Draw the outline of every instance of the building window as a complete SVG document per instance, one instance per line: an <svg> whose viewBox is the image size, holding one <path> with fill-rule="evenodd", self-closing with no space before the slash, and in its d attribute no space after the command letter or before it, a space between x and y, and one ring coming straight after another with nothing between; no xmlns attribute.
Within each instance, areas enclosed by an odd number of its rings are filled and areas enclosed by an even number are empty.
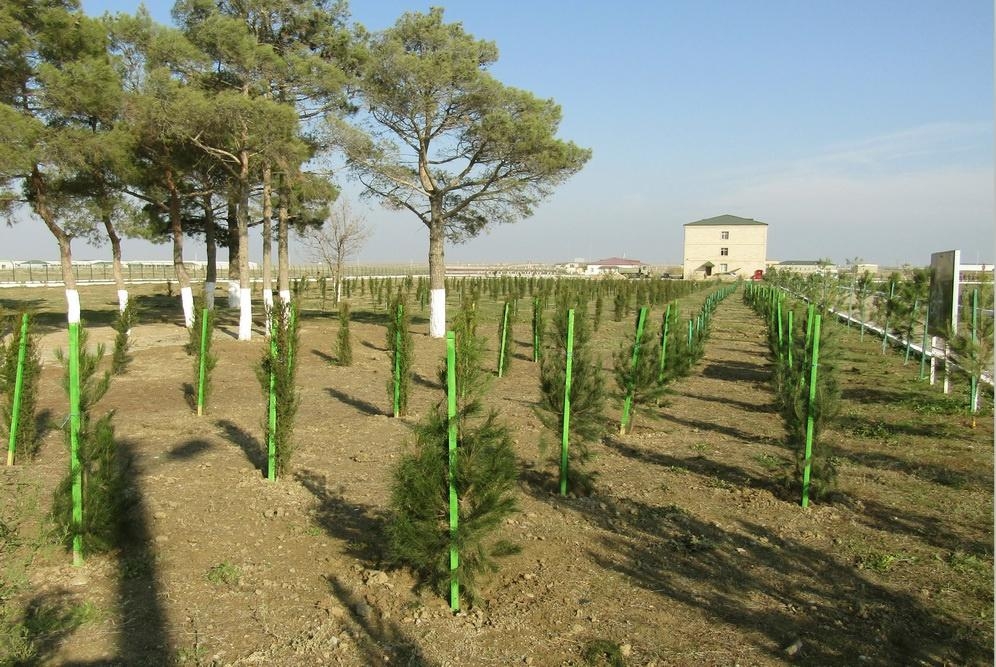
<svg viewBox="0 0 996 667"><path fill-rule="evenodd" d="M724 273L728 272L728 264L724 263L720 264L720 271Z"/></svg>
<svg viewBox="0 0 996 667"><path fill-rule="evenodd" d="M728 256L729 252L729 251L728 247L722 247L720 250L720 255L723 256Z"/></svg>
<svg viewBox="0 0 996 667"><path fill-rule="evenodd" d="M729 231L721 231L721 240L728 240L729 238Z"/></svg>

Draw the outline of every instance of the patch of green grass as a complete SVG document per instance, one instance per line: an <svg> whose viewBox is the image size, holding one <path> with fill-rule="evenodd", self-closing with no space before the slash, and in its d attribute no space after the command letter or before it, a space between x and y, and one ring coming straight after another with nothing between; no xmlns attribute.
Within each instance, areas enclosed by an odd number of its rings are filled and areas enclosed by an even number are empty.
<svg viewBox="0 0 996 667"><path fill-rule="evenodd" d="M766 470L771 471L779 470L785 464L784 460L776 456L765 453L760 453L753 456L752 459L759 465Z"/></svg>
<svg viewBox="0 0 996 667"><path fill-rule="evenodd" d="M582 653L582 657L586 665L593 666L624 667L625 663L620 646L617 642L605 639L593 639L586 643Z"/></svg>
<svg viewBox="0 0 996 667"><path fill-rule="evenodd" d="M964 397L953 393L948 395L940 394L933 396L917 393L911 395L903 401L903 404L917 414L928 415L957 415L967 413L967 402Z"/></svg>
<svg viewBox="0 0 996 667"><path fill-rule="evenodd" d="M100 612L94 604L86 601L80 602L66 596L54 595L46 597L37 597L29 602L19 620L10 604L0 604L0 658L4 665L36 664L64 638L83 625L100 618Z"/></svg>
<svg viewBox="0 0 996 667"><path fill-rule="evenodd" d="M319 537L324 531L318 526L313 525L308 527L304 531L306 535L313 537Z"/></svg>
<svg viewBox="0 0 996 667"><path fill-rule="evenodd" d="M947 564L955 571L962 574L989 574L993 566L985 560L973 554L957 551L950 553L947 559Z"/></svg>
<svg viewBox="0 0 996 667"><path fill-rule="evenodd" d="M691 447L695 454L697 458L703 458L708 452L708 445L704 443L697 443Z"/></svg>
<svg viewBox="0 0 996 667"><path fill-rule="evenodd" d="M227 561L225 561L209 568L206 574L207 580L213 584L218 585L225 585L233 587L238 585L241 577L241 572L239 568Z"/></svg>
<svg viewBox="0 0 996 667"><path fill-rule="evenodd" d="M883 574L888 573L898 563L912 563L916 559L903 553L892 553L877 551L870 551L858 556L856 564L858 569L871 570Z"/></svg>

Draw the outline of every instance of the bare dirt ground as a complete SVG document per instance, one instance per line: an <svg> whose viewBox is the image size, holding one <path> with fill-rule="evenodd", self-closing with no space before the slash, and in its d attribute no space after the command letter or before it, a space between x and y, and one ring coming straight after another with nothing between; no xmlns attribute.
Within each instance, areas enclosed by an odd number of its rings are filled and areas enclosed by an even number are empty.
<svg viewBox="0 0 996 667"><path fill-rule="evenodd" d="M840 491L831 502L804 509L779 486L778 461L788 459L780 417L773 411L761 321L734 294L718 307L705 355L691 377L677 383L665 408L638 410L635 431L596 446L597 491L590 497L564 499L554 494L555 470L538 451L544 434L532 410L538 398L538 368L528 360L527 325L519 324L515 361L506 377L495 379L488 400L514 430L521 463L520 513L506 523L503 536L522 545L484 585L480 604L453 615L442 597L418 589L409 573L384 566L382 538L392 467L412 441L411 426L443 396L435 380L443 349L416 320L416 374L411 417L389 418L384 327L375 313L359 314L353 324L355 365L345 368L330 364L337 324L332 314L303 314L298 383L302 390L292 474L274 483L264 479L263 398L254 374L264 339L238 343L227 320L217 333L213 399L206 415L197 418L184 399L184 385L193 379L192 361L181 349L187 333L174 322L147 317L134 329L135 359L97 408L114 410L119 446L132 465L134 498L129 545L74 568L68 555L39 536L39 525L68 462L60 432L48 433L38 459L0 471L1 515L19 529L22 547L0 550L11 610L87 603L87 620L74 631L36 636L37 662L52 665L597 665L597 640L615 644L625 665L992 665L993 432L991 411L975 428L932 388L925 388L897 354L880 355L875 341L848 336L842 375L844 410L830 436L840 454ZM42 406L59 422L66 413L59 368L46 351ZM599 335L607 360L632 324L604 322ZM55 330L44 338L49 351L65 336ZM110 340L109 330L95 327L92 340Z"/></svg>

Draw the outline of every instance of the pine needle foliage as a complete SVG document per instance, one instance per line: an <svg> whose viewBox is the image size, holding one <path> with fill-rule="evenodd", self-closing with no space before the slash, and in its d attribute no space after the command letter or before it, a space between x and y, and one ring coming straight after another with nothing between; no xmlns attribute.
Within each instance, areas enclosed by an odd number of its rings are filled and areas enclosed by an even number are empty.
<svg viewBox="0 0 996 667"><path fill-rule="evenodd" d="M659 403L665 392L665 388L659 381L660 349L659 342L652 334L646 322L639 343L634 340L630 343L621 345L614 356L614 373L617 384L624 398L628 395L632 395L632 400L628 423L622 424L620 430L623 434L631 432L637 406ZM633 354L637 353L637 364L633 364Z"/></svg>
<svg viewBox="0 0 996 667"><path fill-rule="evenodd" d="M400 293L391 301L388 311L388 323L386 335L386 344L389 351L390 367L387 389L389 400L394 410L394 416L398 417L407 414L412 385L412 377L414 344L411 329L411 313L404 297ZM396 390L398 398L396 407L394 404Z"/></svg>
<svg viewBox="0 0 996 667"><path fill-rule="evenodd" d="M826 327L821 330L815 400L813 404L813 435L811 453L810 499L818 501L829 496L836 486L838 465L831 442L824 437L825 430L838 415L840 408L840 390L837 371L840 359L837 329ZM801 492L805 462L805 450L811 374L811 358L805 349L805 322L793 332L793 368L783 364L778 404L787 433L787 441L795 456L795 464L790 484Z"/></svg>
<svg viewBox="0 0 996 667"><path fill-rule="evenodd" d="M280 477L288 472L295 445L293 438L294 423L299 404L299 391L295 383L299 355L294 352L298 349L299 331L298 319L292 316L292 303L275 304L270 312L270 334L272 342L265 346L261 360L257 368L257 378L260 383L264 397L268 399L272 372L276 407L276 424L274 436L276 454L275 459L276 476ZM268 410L263 420L265 434L269 432L269 416ZM271 354L271 343L276 345L276 355Z"/></svg>
<svg viewBox="0 0 996 667"><path fill-rule="evenodd" d="M627 294L621 289L616 289L613 300L613 320L617 322L621 322L627 308L628 301Z"/></svg>
<svg viewBox="0 0 996 667"><path fill-rule="evenodd" d="M499 422L495 410L484 413L481 397L488 380L480 370L484 341L473 334L476 324L473 310L465 307L457 319L457 452L456 485L459 507L459 520L454 542L459 551L460 561L456 574L461 590L473 604L479 598L479 577L497 569L496 557L510 553L507 541L496 539L495 532L517 507L513 493L517 474L516 463L510 428ZM450 577L449 560L450 545L448 479L448 421L445 397L417 427L415 450L404 456L394 471L391 494L391 514L387 529L390 561L410 568L420 577L422 583L444 595L448 590Z"/></svg>
<svg viewBox="0 0 996 667"><path fill-rule="evenodd" d="M339 326L336 341L336 363L340 366L348 367L352 365L353 357L352 340L350 330L350 306L349 301L340 301L338 313L338 320Z"/></svg>
<svg viewBox="0 0 996 667"><path fill-rule="evenodd" d="M780 355L777 334L772 335L772 329L776 327L776 305L780 295L759 288L745 292L744 299L767 322L770 357L774 365L773 384L777 408L785 427L787 444L794 454L794 464L783 478L784 487L801 494L805 460L805 450L812 363L813 333L807 314L794 318L791 330L787 325L787 307L783 312L783 341ZM810 499L817 501L829 497L836 485L838 466L831 442L825 438L825 431L840 411L840 390L838 376L841 355L838 341L839 329L834 327L822 327L819 345L818 369L815 399L813 405L813 437L811 453Z"/></svg>
<svg viewBox="0 0 996 667"><path fill-rule="evenodd" d="M497 343L499 355L497 366L501 375L508 372L511 363L514 340L513 330L514 326L514 315L513 302L505 300L503 308L499 313L498 322Z"/></svg>
<svg viewBox="0 0 996 667"><path fill-rule="evenodd" d="M532 325L533 343L533 362L540 362L543 355L543 348L542 341L545 329L545 325L544 300L540 297L533 297Z"/></svg>
<svg viewBox="0 0 996 667"><path fill-rule="evenodd" d="M111 370L113 375L124 374L134 357L130 354L131 330L137 321L137 315L135 310L134 301L129 299L124 309L119 311L111 327L116 331L111 359Z"/></svg>
<svg viewBox="0 0 996 667"><path fill-rule="evenodd" d="M38 438L36 417L41 371L41 365L34 328L34 318L29 314L24 364L22 376L21 399L16 438L18 458L34 458L37 454L40 443ZM0 429L4 444L8 442L13 414L13 408L22 321L22 316L17 316L9 319L7 324L1 328L11 333L0 345L0 392L4 396L0 413L1 422Z"/></svg>
<svg viewBox="0 0 996 667"><path fill-rule="evenodd" d="M204 357L204 371L203 402L205 410L210 401L212 385L211 380L212 372L217 363L217 355L213 350L213 335L215 324L215 311L211 309L195 308L193 323L189 331L188 353L193 356L193 403L195 408L197 403L197 388L199 384L199 379L202 349ZM203 340L203 349L201 339L205 311L207 315L206 334Z"/></svg>
<svg viewBox="0 0 996 667"><path fill-rule="evenodd" d="M584 306L575 306L568 301L560 301L546 337L546 346L540 370L540 402L535 411L541 423L559 441L563 434L567 346L568 309L575 307L570 414L568 438L573 465L568 480L572 491L577 494L589 494L594 486L595 474L585 468L592 458L591 445L601 441L607 432L605 379L601 359L594 354L591 329ZM558 466L560 459L559 448L553 458Z"/></svg>
<svg viewBox="0 0 996 667"><path fill-rule="evenodd" d="M982 385L981 379L984 373L992 370L994 357L994 339L993 318L983 316L978 319L976 330L974 336L969 326L962 325L962 329L959 334L948 337L950 347L954 355L957 366L971 381L970 387L974 393L970 397L969 411L972 415L972 427L976 427L976 414L979 408Z"/></svg>
<svg viewBox="0 0 996 667"><path fill-rule="evenodd" d="M75 526L72 519L72 474L68 473L55 489L52 515L67 548L71 548L74 536L78 530L82 536L84 554L101 553L114 547L119 543L121 523L128 503L126 466L119 456L112 422L113 412L106 413L95 420L92 413L95 405L108 392L111 376L110 371L97 372L106 351L100 344L93 351L89 349L87 331L81 323L79 333L79 372L80 390L78 452L82 475L82 498L83 518L81 527ZM63 388L69 397L69 358L61 349L55 354L64 367ZM67 451L70 445L70 419L64 426Z"/></svg>

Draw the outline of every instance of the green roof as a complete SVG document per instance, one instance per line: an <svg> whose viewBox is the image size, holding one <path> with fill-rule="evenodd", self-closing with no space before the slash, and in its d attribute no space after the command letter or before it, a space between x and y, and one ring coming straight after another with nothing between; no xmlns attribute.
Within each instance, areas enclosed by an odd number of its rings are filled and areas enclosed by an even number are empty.
<svg viewBox="0 0 996 667"><path fill-rule="evenodd" d="M731 215L723 215L687 223L683 226L767 226L767 223L760 222L755 220Z"/></svg>

